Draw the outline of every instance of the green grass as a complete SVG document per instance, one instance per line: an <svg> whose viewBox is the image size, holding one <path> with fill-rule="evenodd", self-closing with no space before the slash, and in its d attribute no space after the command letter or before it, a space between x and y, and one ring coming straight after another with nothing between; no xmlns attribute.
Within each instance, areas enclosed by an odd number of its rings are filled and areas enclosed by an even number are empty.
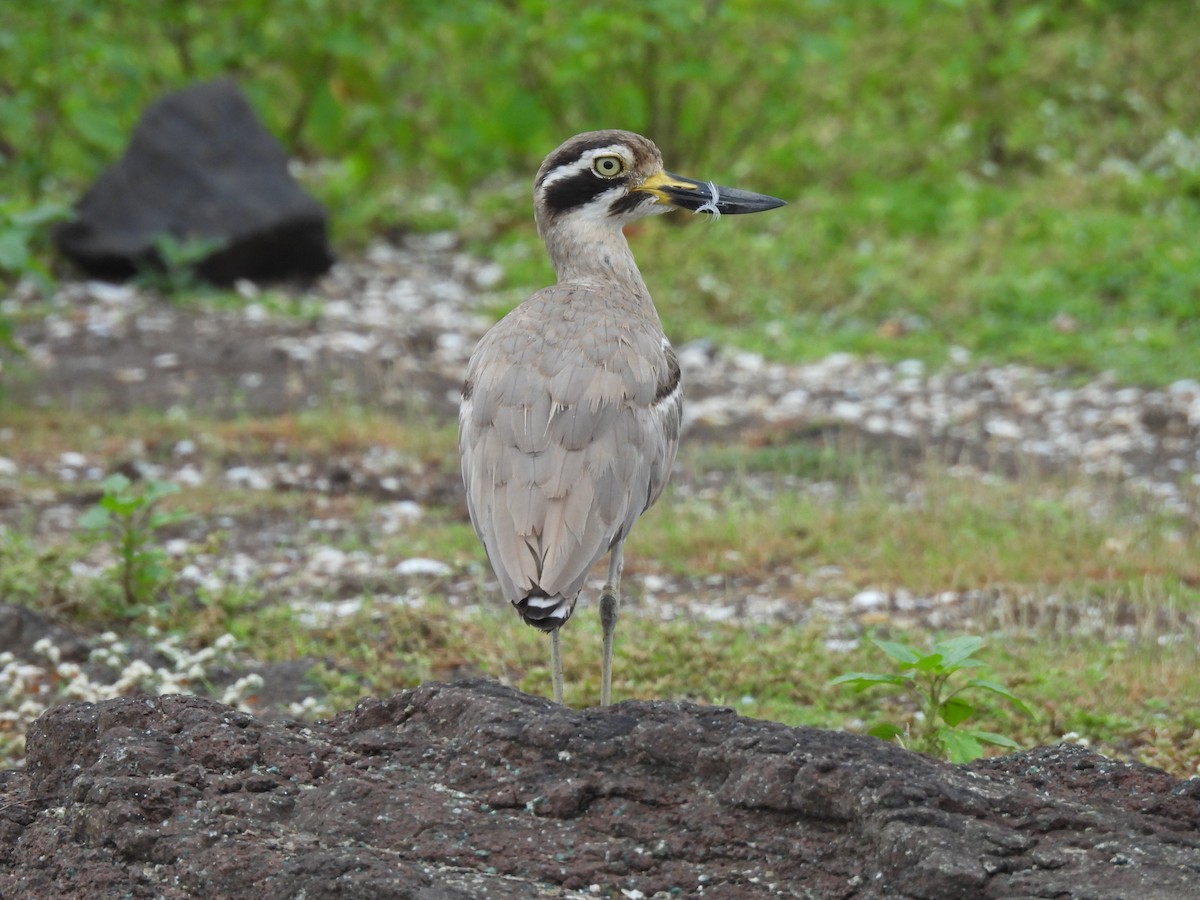
<svg viewBox="0 0 1200 900"><path fill-rule="evenodd" d="M627 552L628 609L620 624L614 691L618 698L687 698L793 724L864 731L880 721L911 722L916 710L904 698L832 688L826 682L841 673L878 667L869 644L825 643L850 631L899 639L918 647L962 632L984 634L988 676L1003 683L1034 708L1033 720L1014 714L1004 703L990 704L971 725L1031 745L1074 732L1101 749L1193 775L1200 763L1199 717L1189 701L1200 689L1195 640L1200 580L1195 523L1157 512L1147 501L1067 475L992 480L958 477L933 460L911 469L886 455L801 442L775 445L689 444L674 486L639 523ZM368 495L188 488L163 501L164 509L186 509L199 541L184 562L225 559L239 550L239 539L271 523L296 522L285 545L305 554L325 545L395 560L422 555L449 562L481 607L463 612L449 605L436 578L421 590L425 604L415 609L385 601L398 587L388 576L332 582L328 598L293 581L228 584L217 590L165 588L148 611L124 608L115 579L72 576L71 565L96 553L79 531L50 538L36 531L38 517L28 497L79 499L79 487L64 487L46 475L23 475L0 536L0 593L90 631L140 632L151 622L200 646L232 633L249 659L321 659L314 672L328 710L348 705L364 694L386 694L427 680L482 673L542 695L550 691L546 639L482 589L487 561L459 507L430 506L421 522L386 536L376 526L387 501ZM340 408L272 419L188 422L210 469L236 449L238 462L313 459L331 451L352 459L388 441L401 450L396 473L426 472L453 453L453 431ZM858 612L831 632L818 615L800 626L677 616L669 622L637 613L645 575L674 578L679 601L700 593L717 603L736 603L749 591L784 600L803 613L821 596L848 598L859 590L978 591L979 605L948 627L928 629L912 616ZM22 466L72 448L99 460L126 458L128 434L142 434L149 457L166 456L179 424L155 414L112 415L101 430L77 413L25 410ZM593 605L586 600L564 633L568 703L586 706L598 698L600 633ZM290 601L357 597L365 601L357 613L308 625ZM717 473L721 484L701 490L693 475ZM334 531L311 532L303 523L316 519L335 524ZM716 577L726 588L702 587Z"/></svg>
<svg viewBox="0 0 1200 900"><path fill-rule="evenodd" d="M1085 501L1078 499L1075 479L1046 480L1025 476L1015 482L956 476L933 462L898 482L861 457L849 456L841 464L855 470L852 480L836 486L834 493L805 491L803 482L777 482L769 491L759 484L734 479L723 490L694 499L675 499L679 487L670 488L663 503L649 511L639 523L632 559L645 555L678 574L756 573L765 579L778 570L839 565L850 584L905 588L925 592L1044 584L1110 598L1139 595L1158 584L1200 584L1200 566L1193 556L1196 530L1188 521L1156 512L1151 506L1093 484ZM686 470L706 472L706 450L684 452ZM1196 591L1183 586L1181 595L1192 602ZM746 459L761 459L754 451Z"/></svg>

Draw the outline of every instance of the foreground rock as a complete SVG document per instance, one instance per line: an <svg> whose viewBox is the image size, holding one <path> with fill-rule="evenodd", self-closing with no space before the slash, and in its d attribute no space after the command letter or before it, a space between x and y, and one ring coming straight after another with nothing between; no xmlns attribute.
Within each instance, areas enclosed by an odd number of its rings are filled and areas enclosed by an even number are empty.
<svg viewBox="0 0 1200 900"><path fill-rule="evenodd" d="M495 898L545 896L643 895L878 897L1193 897L1200 878L1200 779L1181 783L1156 770L1112 762L1078 747L1045 748L964 768L942 764L869 738L744 719L727 710L670 702L635 702L575 712L485 681L425 685L314 725L264 720L194 697L132 698L58 708L43 716L30 732L27 770L0 775L0 897L246 897Z"/></svg>
<svg viewBox="0 0 1200 900"><path fill-rule="evenodd" d="M198 85L166 96L146 110L123 157L103 172L77 205L75 219L57 228L53 239L60 250L90 276L121 281L146 268L172 268L174 263L194 263L194 273L215 284L228 285L239 279L262 281L316 277L332 265L324 209L291 178L283 148L260 122L240 89L232 81L222 80ZM171 239L181 245L177 252L188 259L164 259L162 240Z"/></svg>

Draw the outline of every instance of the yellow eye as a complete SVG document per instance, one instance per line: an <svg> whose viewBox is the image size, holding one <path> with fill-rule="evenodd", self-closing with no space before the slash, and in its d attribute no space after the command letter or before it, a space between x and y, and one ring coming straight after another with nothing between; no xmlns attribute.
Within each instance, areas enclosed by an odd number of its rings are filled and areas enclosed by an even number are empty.
<svg viewBox="0 0 1200 900"><path fill-rule="evenodd" d="M625 163L619 156L611 155L604 155L596 158L593 163L593 169L596 174L604 178L616 178L623 174L625 170Z"/></svg>

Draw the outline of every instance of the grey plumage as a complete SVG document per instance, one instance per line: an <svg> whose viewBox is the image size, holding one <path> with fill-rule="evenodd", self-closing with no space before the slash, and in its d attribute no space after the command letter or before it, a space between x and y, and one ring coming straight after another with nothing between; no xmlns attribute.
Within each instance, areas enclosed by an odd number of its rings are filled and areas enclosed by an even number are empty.
<svg viewBox="0 0 1200 900"><path fill-rule="evenodd" d="M594 564L611 552L608 583L600 601L606 642L601 702L609 702L612 635L616 620L623 543L639 516L661 496L678 448L683 398L679 366L621 229L627 222L678 207L696 210L714 203L721 212L746 212L782 205L772 198L708 186L664 172L658 149L648 140L631 132L603 131L574 136L547 157L535 181L535 218L558 277L558 284L538 291L485 334L470 360L460 410L460 452L470 514L504 594L528 624L551 632L556 701L561 702L561 662L558 652L558 628L568 619Z"/></svg>
<svg viewBox="0 0 1200 900"><path fill-rule="evenodd" d="M677 449L682 403L678 366L647 296L632 293L621 304L606 300L600 289L563 285L538 291L483 338L468 370L469 397L463 403L461 451L471 514L506 597L518 605L534 588L558 599L557 622L565 621L593 565L628 534L638 516L661 494Z"/></svg>

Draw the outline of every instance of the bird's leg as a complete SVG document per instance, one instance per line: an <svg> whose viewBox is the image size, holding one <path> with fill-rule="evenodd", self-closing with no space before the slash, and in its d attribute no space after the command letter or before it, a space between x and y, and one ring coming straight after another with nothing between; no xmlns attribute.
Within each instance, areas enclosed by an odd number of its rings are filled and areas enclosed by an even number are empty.
<svg viewBox="0 0 1200 900"><path fill-rule="evenodd" d="M600 704L605 707L611 703L611 687L614 635L619 612L620 596L620 578L623 567L623 541L619 541L611 551L607 582L600 597L599 609L603 635L603 650L601 696Z"/></svg>
<svg viewBox="0 0 1200 900"><path fill-rule="evenodd" d="M563 671L560 647L560 628L555 627L550 633L551 647L551 661L554 701L560 706L563 702Z"/></svg>

